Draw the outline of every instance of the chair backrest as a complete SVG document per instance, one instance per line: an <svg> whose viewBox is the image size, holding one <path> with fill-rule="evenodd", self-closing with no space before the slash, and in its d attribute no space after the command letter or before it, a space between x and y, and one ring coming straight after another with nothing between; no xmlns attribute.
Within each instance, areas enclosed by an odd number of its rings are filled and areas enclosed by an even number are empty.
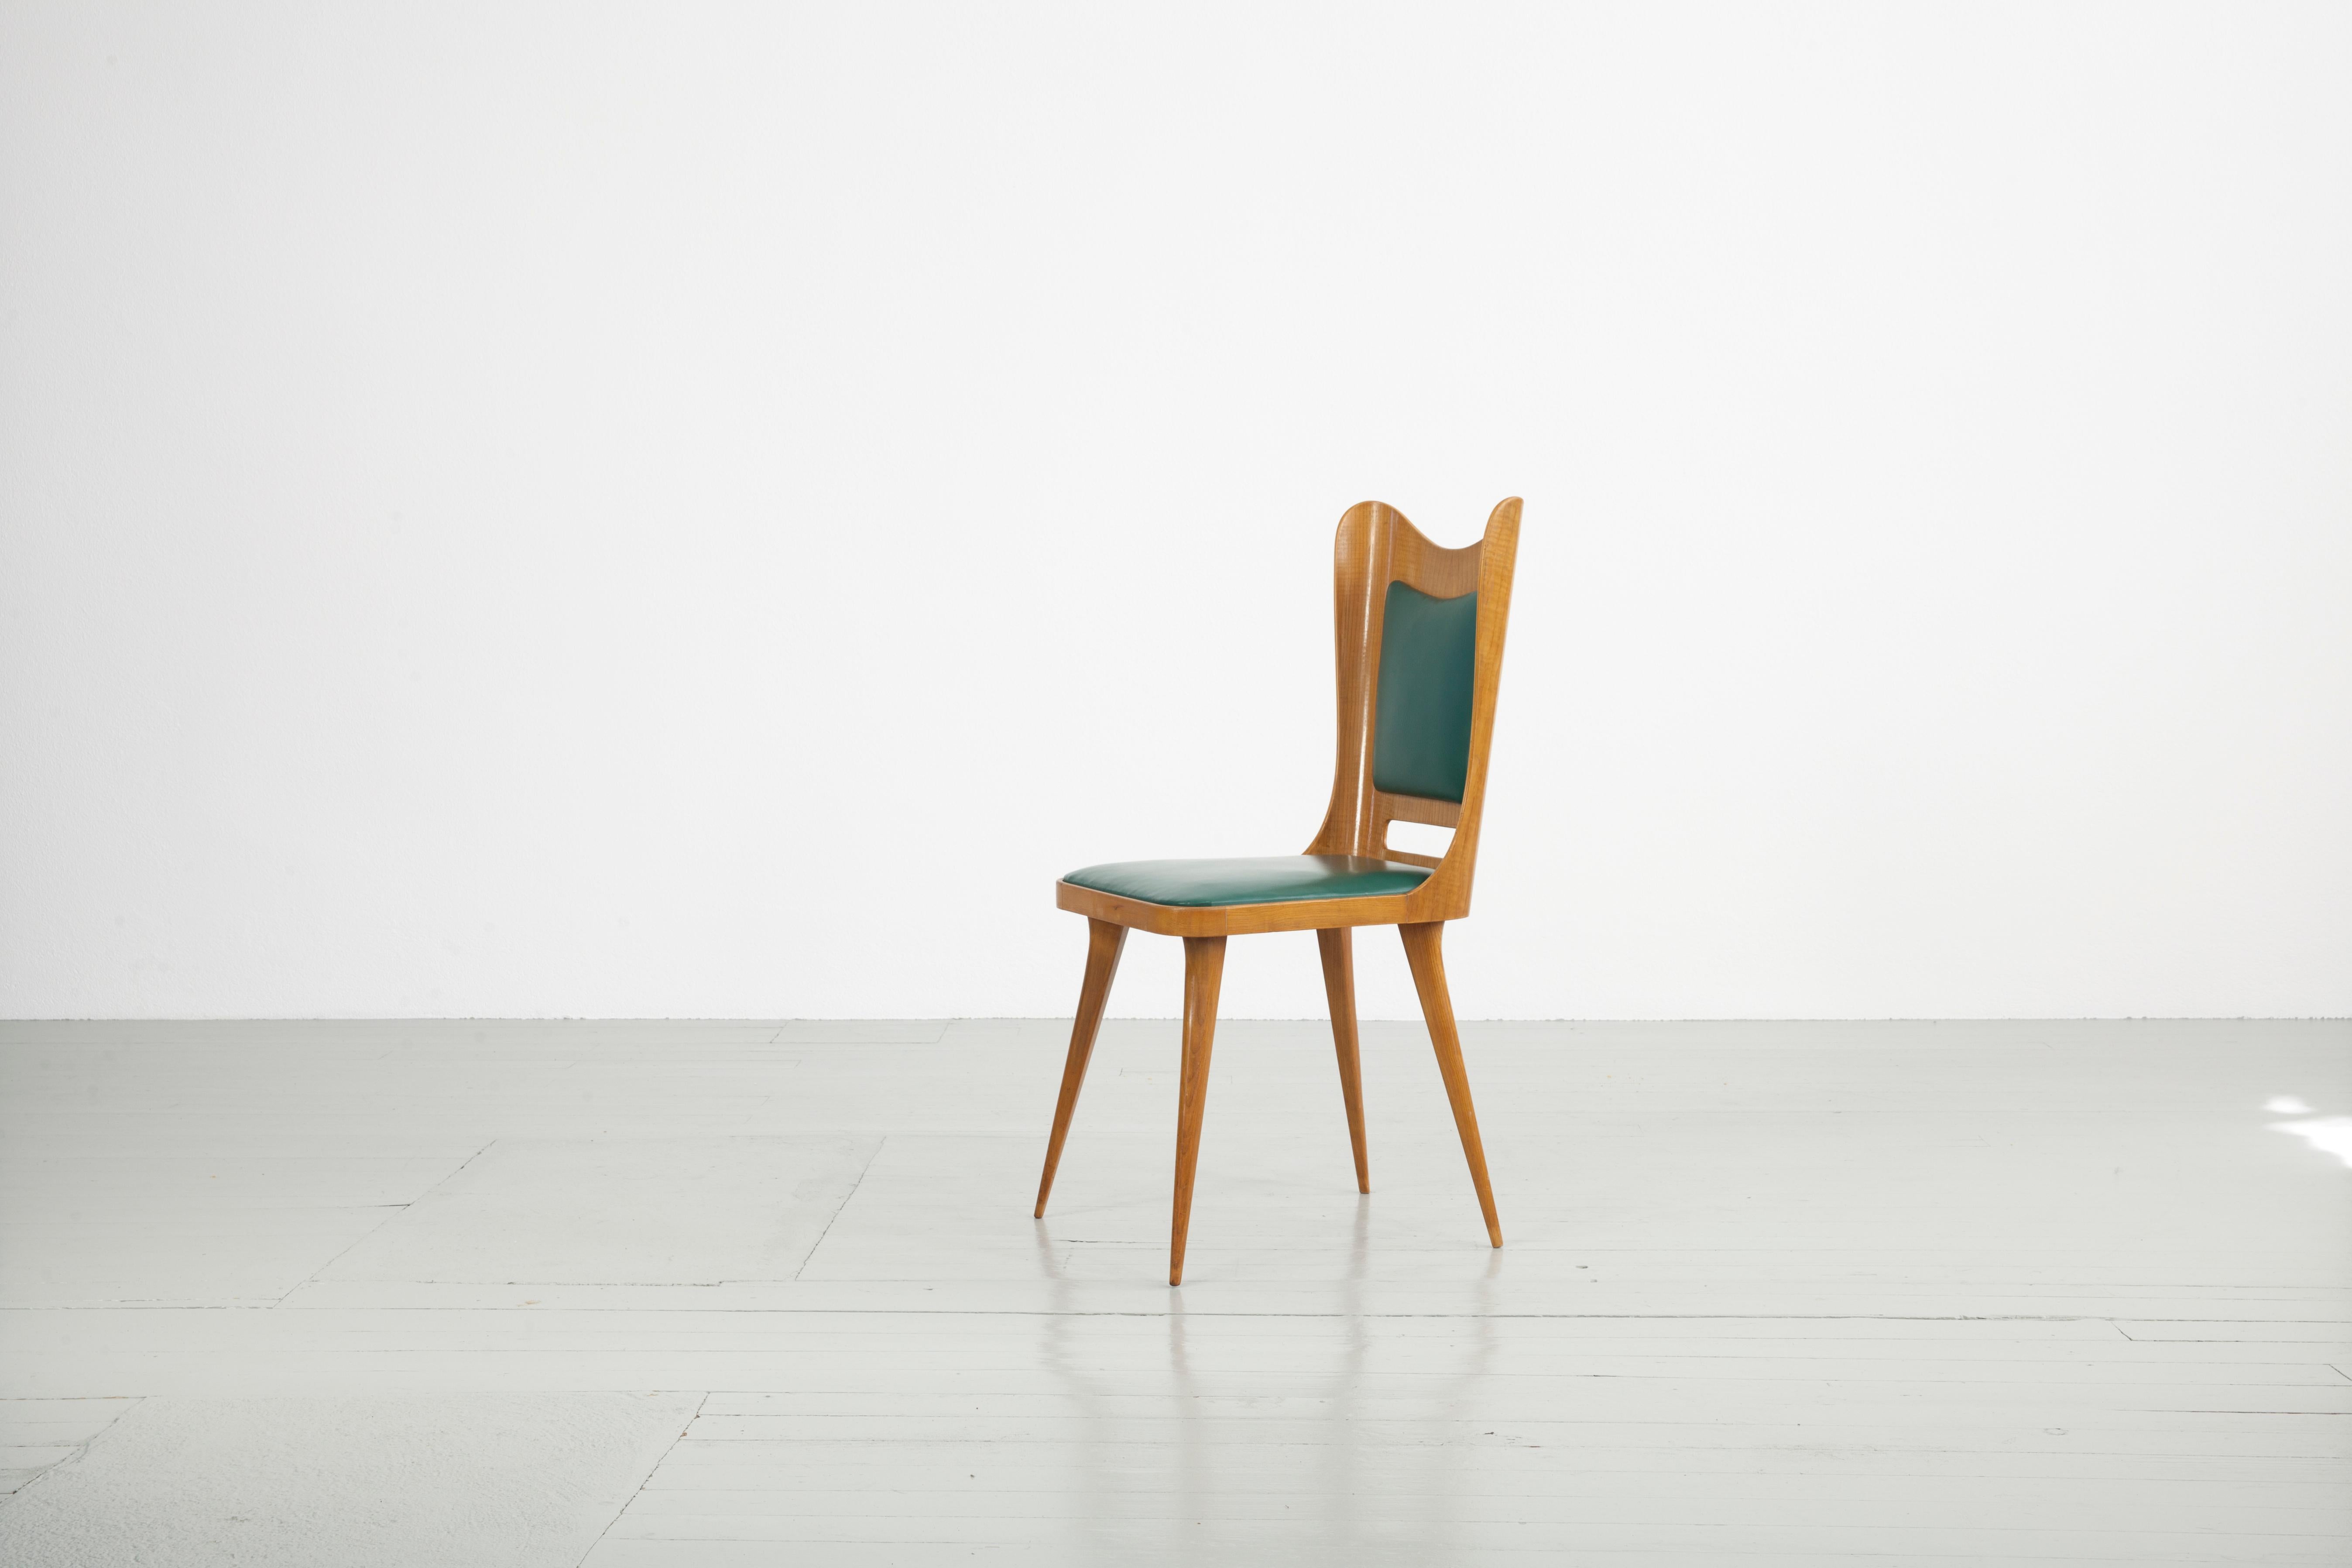
<svg viewBox="0 0 2352 1568"><path fill-rule="evenodd" d="M1518 497L1495 506L1481 541L1460 550L1437 547L1396 510L1380 502L1360 502L1339 521L1335 552L1339 731L1334 785L1325 822L1306 853L1374 857L1431 867L1434 874L1410 897L1415 920L1451 920L1468 912L1521 511ZM1386 847L1388 826L1395 819L1452 827L1454 837L1440 858Z"/></svg>

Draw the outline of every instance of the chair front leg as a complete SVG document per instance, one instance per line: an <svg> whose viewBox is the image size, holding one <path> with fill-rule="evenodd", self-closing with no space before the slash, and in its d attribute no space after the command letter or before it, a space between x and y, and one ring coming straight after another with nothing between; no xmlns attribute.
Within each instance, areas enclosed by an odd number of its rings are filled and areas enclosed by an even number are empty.
<svg viewBox="0 0 2352 1568"><path fill-rule="evenodd" d="M1440 952L1443 921L1400 925L1400 931L1492 1246L1502 1247L1502 1237Z"/></svg>
<svg viewBox="0 0 2352 1568"><path fill-rule="evenodd" d="M1360 1193L1370 1194L1368 1159L1362 1098L1350 930L1345 927L1317 931L1338 1059L1339 1070Z"/></svg>
<svg viewBox="0 0 2352 1568"><path fill-rule="evenodd" d="M1082 989L1034 1210L1034 1217L1043 1217L1127 934L1127 927L1090 919L1088 952Z"/></svg>
<svg viewBox="0 0 2352 1568"><path fill-rule="evenodd" d="M1182 1053L1170 1266L1170 1285L1181 1285L1226 940L1225 936L1184 939L1186 964L1182 1034Z"/></svg>

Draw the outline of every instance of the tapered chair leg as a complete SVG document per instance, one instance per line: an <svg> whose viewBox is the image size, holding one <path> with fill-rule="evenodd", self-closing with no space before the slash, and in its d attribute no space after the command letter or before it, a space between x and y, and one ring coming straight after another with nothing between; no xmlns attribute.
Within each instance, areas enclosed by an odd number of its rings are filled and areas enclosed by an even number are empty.
<svg viewBox="0 0 2352 1568"><path fill-rule="evenodd" d="M1089 947L1082 989L1034 1209L1036 1218L1044 1215L1127 934L1127 927L1089 919Z"/></svg>
<svg viewBox="0 0 2352 1568"><path fill-rule="evenodd" d="M1356 1173L1360 1194L1370 1192L1352 959L1351 932L1347 927L1317 931Z"/></svg>
<svg viewBox="0 0 2352 1568"><path fill-rule="evenodd" d="M1399 928L1492 1246L1502 1247L1502 1237L1440 952L1443 921L1401 925Z"/></svg>
<svg viewBox="0 0 2352 1568"><path fill-rule="evenodd" d="M1186 963L1182 1032L1182 1051L1170 1264L1170 1285L1181 1285L1210 1065L1226 937L1184 938Z"/></svg>

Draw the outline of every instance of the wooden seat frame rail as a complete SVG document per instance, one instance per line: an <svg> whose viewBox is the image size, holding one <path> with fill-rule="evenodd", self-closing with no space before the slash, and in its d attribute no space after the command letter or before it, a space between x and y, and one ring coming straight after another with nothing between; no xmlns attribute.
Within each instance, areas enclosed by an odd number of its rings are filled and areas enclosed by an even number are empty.
<svg viewBox="0 0 2352 1568"><path fill-rule="evenodd" d="M1209 907L1160 905L1057 882L1057 905L1090 921L1087 965L1034 1212L1043 1216L1129 930L1181 937L1186 946L1181 1065L1169 1283L1181 1284L1226 938L1230 935L1309 929L1317 931L1360 1193L1370 1192L1354 995L1351 927L1394 923L1400 931L1492 1247L1503 1242L1442 961L1443 925L1468 913L1522 507L1514 497L1495 507L1480 542L1457 550L1436 546L1394 509L1375 501L1351 507L1339 522L1335 554L1339 736L1334 784L1326 818L1304 854L1360 856L1429 867L1433 875L1403 894ZM1472 717L1465 783L1460 803L1383 792L1373 785L1373 763L1383 615L1392 581L1442 600L1477 592ZM1399 820L1450 827L1454 836L1442 858L1390 849L1388 826Z"/></svg>

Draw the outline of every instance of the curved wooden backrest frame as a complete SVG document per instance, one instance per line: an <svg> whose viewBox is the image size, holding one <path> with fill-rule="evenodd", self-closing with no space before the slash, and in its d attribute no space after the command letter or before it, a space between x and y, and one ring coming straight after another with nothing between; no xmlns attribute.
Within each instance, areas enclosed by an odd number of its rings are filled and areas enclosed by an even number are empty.
<svg viewBox="0 0 2352 1568"><path fill-rule="evenodd" d="M1400 511L1381 502L1365 502L1350 509L1339 521L1335 549L1339 736L1334 784L1326 819L1306 853L1367 856L1432 867L1434 874L1405 899L1407 922L1442 921L1461 918L1469 909L1520 520L1521 500L1514 496L1495 506L1480 542L1458 549L1441 548L1420 532ZM1397 581L1438 599L1478 593L1472 716L1467 773L1460 803L1377 790L1372 778L1383 618L1389 585ZM1387 826L1395 819L1453 827L1454 836L1442 858L1387 848Z"/></svg>

